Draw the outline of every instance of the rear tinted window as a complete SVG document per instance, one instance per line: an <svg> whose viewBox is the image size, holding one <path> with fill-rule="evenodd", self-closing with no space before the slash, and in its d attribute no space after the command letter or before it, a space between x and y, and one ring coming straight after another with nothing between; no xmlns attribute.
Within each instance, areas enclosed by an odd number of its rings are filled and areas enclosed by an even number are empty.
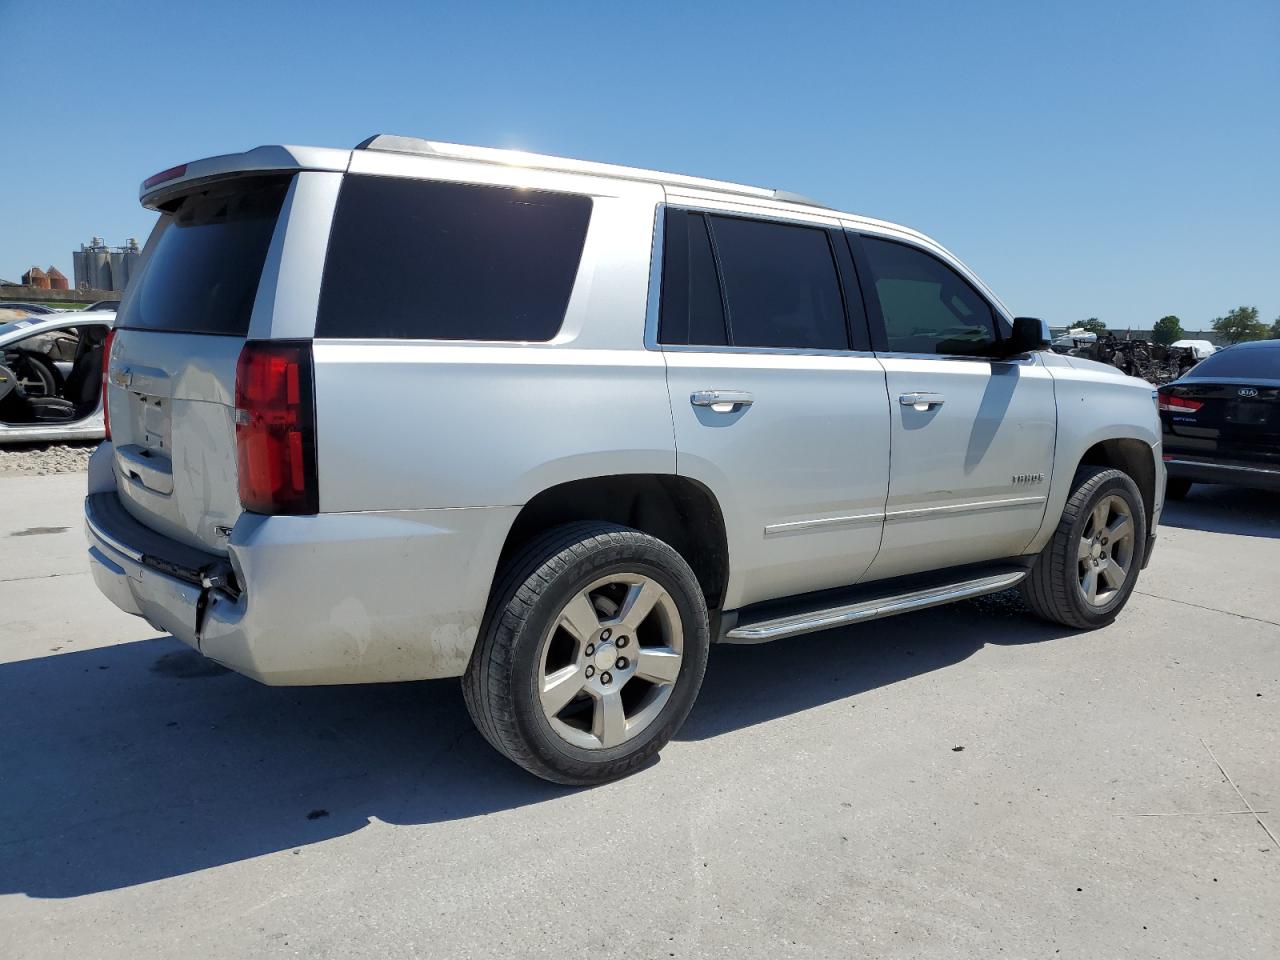
<svg viewBox="0 0 1280 960"><path fill-rule="evenodd" d="M805 349L849 349L849 344L840 285L827 230L764 221L712 216L710 220L720 264L728 310L730 335L733 345Z"/></svg>
<svg viewBox="0 0 1280 960"><path fill-rule="evenodd" d="M727 344L723 305L714 257L704 217L699 214L671 209L666 212L664 265L659 340L666 344L722 346Z"/></svg>
<svg viewBox="0 0 1280 960"><path fill-rule="evenodd" d="M1221 378L1280 379L1280 342L1266 347L1245 347L1227 348L1208 357L1195 366L1186 376L1190 378L1206 379Z"/></svg>
<svg viewBox="0 0 1280 960"><path fill-rule="evenodd" d="M130 328L227 335L246 336L266 256L289 182L289 177L240 179L182 198L162 221L147 264L137 280L116 325Z"/></svg>
<svg viewBox="0 0 1280 960"><path fill-rule="evenodd" d="M576 276L591 210L589 197L497 187L348 175L343 182L329 244L316 329L317 337L548 341L559 332Z"/></svg>

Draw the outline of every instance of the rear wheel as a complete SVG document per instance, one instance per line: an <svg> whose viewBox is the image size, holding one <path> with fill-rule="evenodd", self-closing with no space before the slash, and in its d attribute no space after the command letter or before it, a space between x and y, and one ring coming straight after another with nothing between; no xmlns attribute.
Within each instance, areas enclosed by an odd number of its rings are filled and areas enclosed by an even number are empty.
<svg viewBox="0 0 1280 960"><path fill-rule="evenodd" d="M463 682L468 709L482 734L499 751L534 774L555 782L580 785L602 782L631 772L655 755L683 723L700 688L709 646L708 616L701 590L686 562L669 545L633 529L605 523L574 523L552 530L523 549L504 569Z"/></svg>
<svg viewBox="0 0 1280 960"><path fill-rule="evenodd" d="M1058 528L1019 587L1026 603L1042 618L1072 627L1090 629L1110 624L1128 601L1141 568L1146 542L1146 520L1141 494L1131 477L1116 469L1090 466L1077 473L1075 488L1064 509Z"/></svg>
<svg viewBox="0 0 1280 960"><path fill-rule="evenodd" d="M1184 478L1172 477L1167 478L1165 495L1167 500L1181 500L1186 496L1192 486L1192 482Z"/></svg>

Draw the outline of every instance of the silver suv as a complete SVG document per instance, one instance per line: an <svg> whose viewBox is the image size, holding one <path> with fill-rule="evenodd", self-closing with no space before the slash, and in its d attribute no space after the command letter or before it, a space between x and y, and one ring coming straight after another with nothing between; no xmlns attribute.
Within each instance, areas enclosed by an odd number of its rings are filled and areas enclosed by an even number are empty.
<svg viewBox="0 0 1280 960"><path fill-rule="evenodd" d="M1048 353L1041 321L1011 317L991 291L949 252L915 230L843 213L784 191L514 152L379 135L350 150L272 146L172 167L142 184L142 203L161 213L112 335L104 387L110 439L91 458L86 515L94 580L112 601L230 668L277 686L460 678L471 715L493 747L540 777L579 785L619 776L647 762L679 728L697 696L711 643L761 643L1019 586L1034 613L1079 629L1108 624L1121 610L1150 554L1164 491L1160 427L1151 387L1108 366Z"/></svg>

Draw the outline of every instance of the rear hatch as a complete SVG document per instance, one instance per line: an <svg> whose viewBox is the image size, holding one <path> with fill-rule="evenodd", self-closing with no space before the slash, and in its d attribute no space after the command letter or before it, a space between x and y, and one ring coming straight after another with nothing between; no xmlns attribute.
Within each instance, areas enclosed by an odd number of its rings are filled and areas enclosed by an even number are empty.
<svg viewBox="0 0 1280 960"><path fill-rule="evenodd" d="M291 176L269 175L214 181L165 203L160 220L148 243L144 267L132 284L119 312L109 366L107 395L119 495L125 508L140 522L179 541L219 554L227 553L227 534L241 512L238 488L235 422L235 382L238 356L247 337L257 293Z"/></svg>

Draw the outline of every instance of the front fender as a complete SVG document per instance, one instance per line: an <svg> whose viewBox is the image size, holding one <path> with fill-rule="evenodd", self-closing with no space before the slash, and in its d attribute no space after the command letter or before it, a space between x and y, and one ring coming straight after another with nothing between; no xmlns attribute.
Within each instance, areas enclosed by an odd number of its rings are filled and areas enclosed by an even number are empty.
<svg viewBox="0 0 1280 960"><path fill-rule="evenodd" d="M1055 380L1055 396L1058 409L1058 432L1044 520L1025 552L1036 553L1043 549L1059 523L1078 468L1091 449L1109 440L1141 441L1151 458L1155 480L1150 515L1152 532L1158 520L1163 502L1165 480L1162 459L1160 422L1153 398L1154 389L1149 383L1097 365L1075 366L1064 364L1047 365Z"/></svg>

